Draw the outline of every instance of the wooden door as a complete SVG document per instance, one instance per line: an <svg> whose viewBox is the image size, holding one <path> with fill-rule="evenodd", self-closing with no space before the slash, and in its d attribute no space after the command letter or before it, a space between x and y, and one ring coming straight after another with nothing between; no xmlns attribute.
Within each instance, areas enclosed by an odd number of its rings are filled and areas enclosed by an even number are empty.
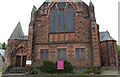
<svg viewBox="0 0 120 77"><path fill-rule="evenodd" d="M26 63L26 56L23 56L23 61L22 59L23 63L22 61L22 67L25 67Z"/></svg>
<svg viewBox="0 0 120 77"><path fill-rule="evenodd" d="M21 65L21 56L16 56L16 67L20 67Z"/></svg>

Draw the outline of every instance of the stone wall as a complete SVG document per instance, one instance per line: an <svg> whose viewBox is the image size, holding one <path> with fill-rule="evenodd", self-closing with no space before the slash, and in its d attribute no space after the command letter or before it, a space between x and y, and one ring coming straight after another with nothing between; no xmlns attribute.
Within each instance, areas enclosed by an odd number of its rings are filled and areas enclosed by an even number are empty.
<svg viewBox="0 0 120 77"><path fill-rule="evenodd" d="M117 52L117 48L116 41L105 41L101 42L101 50L102 54L101 52L102 56L102 59L103 63L102 61L103 66L110 66L115 67L113 66L118 66L118 59L117 55L118 57ZM110 44L112 48L112 54L111 51Z"/></svg>
<svg viewBox="0 0 120 77"><path fill-rule="evenodd" d="M9 39L8 42L6 53L6 57L5 64L6 67L10 65L13 66L15 66L16 59L16 55L15 48L17 48L17 47L21 42L22 41L26 42L26 45L28 41L27 40L15 39ZM12 51L11 50L11 45L14 45L12 47ZM14 51L15 52L11 54L11 52Z"/></svg>
<svg viewBox="0 0 120 77"><path fill-rule="evenodd" d="M58 60L57 57L57 48L66 48L67 57L68 58L64 59L72 63L73 66L77 65L79 66L83 66L87 65L92 66L92 58L91 43L91 29L89 16L88 5L87 5L84 3L82 3L82 4L78 2L79 3L74 3L74 5L71 3L69 3L73 6L75 14L75 32L61 33L49 33L49 12L51 8L52 4L51 4L50 8L47 8L48 4L49 3L45 3L37 10L35 23L33 27L33 52L32 50L34 61L34 66L39 67L42 63L45 60L41 60L40 57L40 49L49 49L49 60L54 62ZM75 52L75 48L85 48L85 58L84 60L80 59L76 59ZM48 13L44 12L47 10ZM82 5L82 9L81 7ZM74 6L75 5L77 6Z"/></svg>
<svg viewBox="0 0 120 77"><path fill-rule="evenodd" d="M83 66L87 65L88 66L92 66L92 59L91 48L90 43L82 43L84 44L80 43L76 44L77 43L73 44L57 44L43 45L35 45L34 52L33 53L34 57L33 55L34 59L34 66L39 67L42 65L42 62L47 60L55 62L58 60L67 60L68 62L72 62L70 63L74 66L78 65L76 66ZM85 48L85 59L76 59L76 55L75 50L77 48ZM64 59L58 59L57 56L57 49L60 48L66 48L66 58ZM47 59L40 59L40 49L49 49L49 58Z"/></svg>

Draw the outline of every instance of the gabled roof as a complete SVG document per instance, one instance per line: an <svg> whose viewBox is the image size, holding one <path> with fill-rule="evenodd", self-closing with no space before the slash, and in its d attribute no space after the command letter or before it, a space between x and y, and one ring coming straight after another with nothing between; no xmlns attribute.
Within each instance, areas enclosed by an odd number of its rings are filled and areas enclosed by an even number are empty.
<svg viewBox="0 0 120 77"><path fill-rule="evenodd" d="M6 55L6 51L1 49L0 48L0 53L5 60Z"/></svg>
<svg viewBox="0 0 120 77"><path fill-rule="evenodd" d="M105 41L112 40L117 41L112 37L111 37L108 31L104 31L106 32L100 32L100 41Z"/></svg>
<svg viewBox="0 0 120 77"><path fill-rule="evenodd" d="M11 35L9 39L22 39L24 35L20 22L19 22Z"/></svg>
<svg viewBox="0 0 120 77"><path fill-rule="evenodd" d="M19 44L9 53L12 53L17 49L21 47L27 48L27 43L22 40L19 42Z"/></svg>

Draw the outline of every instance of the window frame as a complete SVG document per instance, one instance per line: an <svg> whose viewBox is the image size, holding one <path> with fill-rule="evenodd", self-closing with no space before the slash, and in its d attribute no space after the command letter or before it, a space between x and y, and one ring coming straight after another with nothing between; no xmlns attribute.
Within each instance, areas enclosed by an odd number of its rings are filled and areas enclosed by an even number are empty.
<svg viewBox="0 0 120 77"><path fill-rule="evenodd" d="M49 49L44 49L40 49L40 58L41 59L49 59ZM47 56L47 58L46 57L46 52L48 53ZM41 56L41 52L44 54L42 55ZM41 50L43 50L42 52ZM47 50L48 51L46 51L46 50Z"/></svg>
<svg viewBox="0 0 120 77"><path fill-rule="evenodd" d="M67 57L67 49L65 48L57 48L57 59L66 59ZM58 50L60 50L60 56L59 58ZM64 51L62 50L65 50L65 58L63 53Z"/></svg>
<svg viewBox="0 0 120 77"><path fill-rule="evenodd" d="M113 52L113 49L111 44L110 46L110 54L114 53Z"/></svg>
<svg viewBox="0 0 120 77"><path fill-rule="evenodd" d="M13 49L13 44L11 44L10 47L10 51L14 50Z"/></svg>
<svg viewBox="0 0 120 77"><path fill-rule="evenodd" d="M85 53L85 48L80 48L75 48L75 56L76 59L85 59L86 58ZM78 49L79 50L79 56L78 58L77 56L78 54L76 53L77 51L76 50ZM84 58L82 56L82 50L84 50Z"/></svg>
<svg viewBox="0 0 120 77"><path fill-rule="evenodd" d="M54 25L52 26L54 30L55 31L50 31L51 27L50 29L50 23L52 22L49 22L49 34L53 34L64 33L75 33L75 18L75 14L74 10L75 11L73 7L73 5L72 5L68 2L64 2L66 3L64 9L63 7L59 8L58 4L60 3L59 1L59 3L55 3L51 8L50 13L49 15L51 15L51 11L55 6L56 9L55 9L54 10L54 15L53 13L54 17ZM69 26L69 31L66 31L65 28L65 19L66 15L65 17L66 13L65 15L66 7L68 10L69 16L69 24L68 22ZM59 14L59 18L58 25L59 23L58 28L58 32L56 32L55 27L55 14L56 16L55 12L56 10L57 9L58 10ZM60 16L61 18L60 14L62 8L63 12L63 17L64 15L63 21L64 25L62 27L64 29L60 30L60 27L61 29L60 20ZM71 17L70 16L71 12L70 12L72 7L73 10L72 9L73 18L74 18L73 21L74 19L73 24L73 26L71 26L72 25L70 21L70 20ZM74 25L74 28L70 29L72 28L70 27L73 27ZM50 19L49 21L51 21ZM72 29L73 29L74 29L73 31ZM70 7L69 8L69 6L70 6ZM51 16L49 16L49 17L50 17ZM66 22L67 22L67 21L66 20Z"/></svg>

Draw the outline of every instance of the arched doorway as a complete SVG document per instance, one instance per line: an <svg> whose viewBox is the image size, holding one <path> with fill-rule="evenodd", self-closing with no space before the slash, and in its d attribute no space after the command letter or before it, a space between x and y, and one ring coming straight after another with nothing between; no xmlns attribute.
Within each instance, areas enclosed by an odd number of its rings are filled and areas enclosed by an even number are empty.
<svg viewBox="0 0 120 77"><path fill-rule="evenodd" d="M16 67L25 67L26 63L26 49L22 47L20 49L19 47L16 51Z"/></svg>

